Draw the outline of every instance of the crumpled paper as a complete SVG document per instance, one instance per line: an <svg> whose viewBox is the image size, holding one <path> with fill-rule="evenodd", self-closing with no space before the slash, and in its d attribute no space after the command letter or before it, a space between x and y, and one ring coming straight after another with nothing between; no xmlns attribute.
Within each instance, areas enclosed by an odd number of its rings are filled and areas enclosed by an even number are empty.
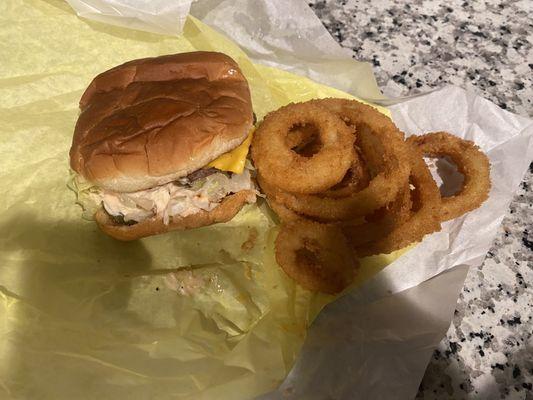
<svg viewBox="0 0 533 400"><path fill-rule="evenodd" d="M256 62L306 76L318 82L350 93L368 101L381 99L385 100L378 87L370 64L353 60L348 50L342 48L330 35L304 0L292 0L288 2L283 0L259 1L237 0L206 0L194 1L191 6L191 0L170 1L162 0L148 2L136 0L67 0L76 11L78 16L121 26L170 35L180 34L190 5L192 15L231 38Z"/></svg>
<svg viewBox="0 0 533 400"><path fill-rule="evenodd" d="M266 1L230 0L203 0L192 3L191 14L232 38L254 61L308 77L316 81L347 92L368 101L384 98L378 87L370 63L354 61L349 51L341 47L323 26L321 22L304 0L293 0L289 1L279 0Z"/></svg>
<svg viewBox="0 0 533 400"><path fill-rule="evenodd" d="M93 75L110 66L130 59L197 48L221 50L236 58L250 81L256 107L263 112L286 101L345 94L306 82L293 88L294 77L277 70L252 64L236 46L224 40L205 43L201 24L185 24L184 37L171 38L121 29L89 21L77 21L64 3L54 2L14 3L2 17L0 35L11 60L0 67L0 113L3 121L0 180L6 189L0 223L7 235L0 240L0 359L0 394L59 398L130 397L225 398L248 398L276 387L286 374L302 342L306 325L329 299L304 292L281 275L268 252L259 251L273 241L269 214L248 208L226 228L244 241L229 241L222 227L187 232L183 241L172 235L119 245L98 233L93 225L80 225L79 212L64 188L65 154L77 112L76 102ZM500 110L492 104L456 88L446 88L431 100L421 97L391 108L394 119L408 133L445 128L458 135L478 135L493 164L493 177L499 188L479 211L475 223L468 216L446 224L444 233L433 235L357 290L329 305L317 319L297 363L284 384L265 398L413 398L431 352L446 330L468 265L480 263L531 156L531 122ZM308 46L326 31L301 8L288 13L284 5L259 1L247 11L250 20L234 19L235 32L225 31L251 55L245 43L259 41L272 51L260 55L266 64L303 73L364 98L377 97L371 88L361 90L369 81L364 72L353 70L337 82L329 55L321 67L320 49ZM218 30L228 12L224 0L220 8L212 1L203 11ZM238 248L250 237L247 225L258 228L257 247L245 258ZM289 19L303 15L297 26L310 26L300 34L283 36ZM182 287L208 289L195 293L195 300L175 294ZM190 269L171 276L160 270L179 266L194 263ZM240 25L242 21L270 27L254 37L254 24ZM364 276L368 277L387 263L376 261ZM213 249L200 245L207 241L221 244ZM33 22L20 31L19 19ZM268 284L279 280L284 288L270 288ZM330 42L323 50L330 54L336 43ZM304 62L306 51L315 56ZM268 329L277 316L276 329ZM208 294L222 290L222 297ZM153 10L156 25L159 10Z"/></svg>
<svg viewBox="0 0 533 400"><path fill-rule="evenodd" d="M133 58L201 49L223 51L236 59L250 83L254 106L258 118L286 103L318 97L349 95L280 70L253 64L235 44L192 17L187 19L181 37L163 37L78 19L66 3L14 2L0 17L0 32L6 56L0 72L0 116L3 123L0 135L0 182L4 191L0 205L0 369L0 398L115 398L246 399L276 388L287 375L304 340L307 328L322 307L334 297L310 293L291 281L276 264L273 256L274 224L265 203L247 206L229 223L122 243L101 234L94 223L81 220L81 210L75 203L75 195L65 187L69 177L68 154L81 94L96 73ZM358 284L389 263L390 257L376 257L365 264Z"/></svg>
<svg viewBox="0 0 533 400"><path fill-rule="evenodd" d="M193 0L152 0L148 1L128 0L66 0L77 12L79 16L114 25L160 34L177 35L181 33Z"/></svg>

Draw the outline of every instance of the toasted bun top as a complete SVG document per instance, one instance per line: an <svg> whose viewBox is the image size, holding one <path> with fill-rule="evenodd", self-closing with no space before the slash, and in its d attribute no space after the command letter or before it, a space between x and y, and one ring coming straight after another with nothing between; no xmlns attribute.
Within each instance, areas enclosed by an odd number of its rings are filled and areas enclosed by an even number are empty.
<svg viewBox="0 0 533 400"><path fill-rule="evenodd" d="M142 190L173 181L202 167L222 154L231 150L244 141L252 126L253 115L248 84L235 61L225 54L212 52L192 52L131 61L99 74L91 83L80 100L81 113L76 125L70 155L70 164L72 169L94 184L113 191L124 192Z"/></svg>

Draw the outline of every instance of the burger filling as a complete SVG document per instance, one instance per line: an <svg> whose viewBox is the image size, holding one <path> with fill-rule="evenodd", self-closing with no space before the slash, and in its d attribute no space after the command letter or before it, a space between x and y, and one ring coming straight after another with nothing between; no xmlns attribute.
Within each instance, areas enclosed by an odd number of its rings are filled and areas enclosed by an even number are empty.
<svg viewBox="0 0 533 400"><path fill-rule="evenodd" d="M70 186L77 194L78 202L84 208L84 217L91 218L98 208L102 205L106 211L117 223L132 224L154 217L161 217L167 225L173 216L185 217L203 210L210 211L217 207L226 196L244 190L255 190L251 177L251 166L248 162L242 173L238 174L219 170L215 168L200 169L183 178L154 188L136 192L126 193L114 192L91 185L85 181L79 175L73 174Z"/></svg>

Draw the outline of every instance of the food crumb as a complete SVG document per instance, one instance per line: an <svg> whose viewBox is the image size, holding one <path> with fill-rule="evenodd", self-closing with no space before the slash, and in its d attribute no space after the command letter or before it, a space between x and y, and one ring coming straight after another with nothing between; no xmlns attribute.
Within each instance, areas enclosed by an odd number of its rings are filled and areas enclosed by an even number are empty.
<svg viewBox="0 0 533 400"><path fill-rule="evenodd" d="M249 234L248 239L244 242L242 243L241 248L244 251L250 251L255 245L258 236L258 232L257 229L253 227L249 229Z"/></svg>
<svg viewBox="0 0 533 400"><path fill-rule="evenodd" d="M244 274L245 276L248 280L252 280L252 268L249 263L244 263Z"/></svg>
<svg viewBox="0 0 533 400"><path fill-rule="evenodd" d="M219 252L220 256L223 258L223 262L226 263L232 263L234 260L232 256L228 251L224 249L220 249Z"/></svg>

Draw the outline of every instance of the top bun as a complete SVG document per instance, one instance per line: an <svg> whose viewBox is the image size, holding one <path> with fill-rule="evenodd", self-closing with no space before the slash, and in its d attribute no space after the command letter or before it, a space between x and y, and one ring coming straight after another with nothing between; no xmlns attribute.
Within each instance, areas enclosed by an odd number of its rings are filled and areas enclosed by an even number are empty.
<svg viewBox="0 0 533 400"><path fill-rule="evenodd" d="M253 124L253 114L249 88L246 80L235 61L225 54L212 52L192 52L130 61L100 74L92 81L80 100L81 113L76 125L70 155L70 167L90 182L101 187L118 192L129 192L147 189L173 181L203 167L211 161L241 144L248 135Z"/></svg>

